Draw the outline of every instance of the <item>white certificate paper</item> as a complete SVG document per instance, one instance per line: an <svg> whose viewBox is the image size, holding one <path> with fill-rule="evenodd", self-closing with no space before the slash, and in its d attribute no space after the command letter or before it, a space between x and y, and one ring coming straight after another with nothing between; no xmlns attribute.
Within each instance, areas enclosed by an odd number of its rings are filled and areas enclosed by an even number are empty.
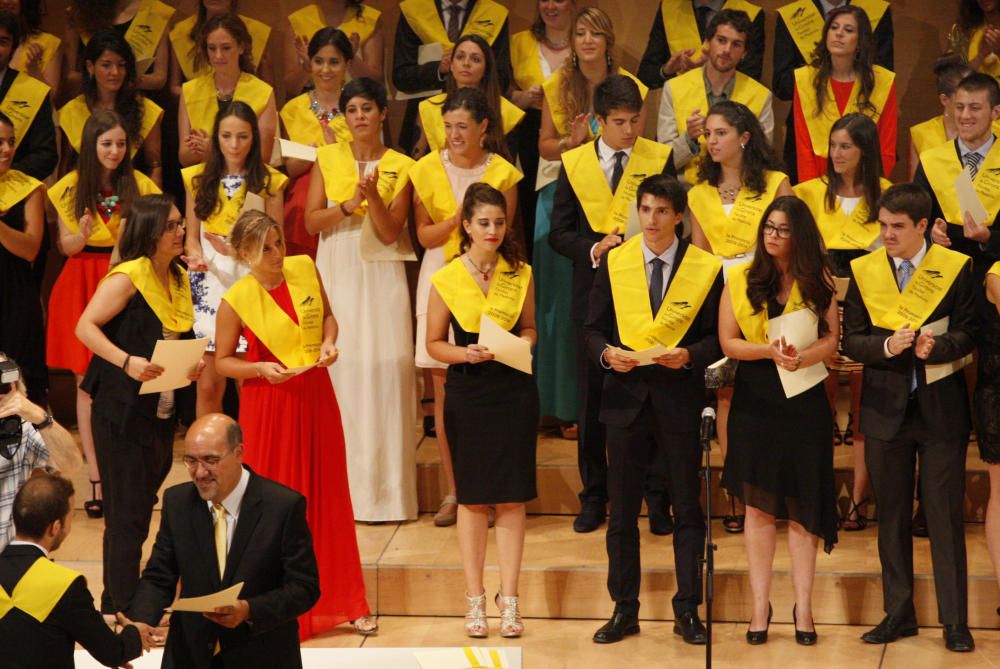
<svg viewBox="0 0 1000 669"><path fill-rule="evenodd" d="M969 212L978 225L984 225L988 217L988 213L978 196L976 192L973 184L969 167L965 166L956 179L954 183L961 212ZM963 224L963 221L952 221L952 223Z"/></svg>
<svg viewBox="0 0 1000 669"><path fill-rule="evenodd" d="M264 198L257 194L250 192L246 192L243 206L241 210L241 215L249 211L258 211L266 214L266 204Z"/></svg>
<svg viewBox="0 0 1000 669"><path fill-rule="evenodd" d="M616 347L610 347L617 353L629 359L637 361L638 366L643 366L655 364L654 359L666 353L669 349L657 343L656 345L640 351L636 351L628 350Z"/></svg>
<svg viewBox="0 0 1000 669"><path fill-rule="evenodd" d="M317 148L304 144L281 138L275 138L275 144L270 163L274 165L278 164L281 159L290 158L298 159L310 162L315 162L317 157Z"/></svg>
<svg viewBox="0 0 1000 669"><path fill-rule="evenodd" d="M168 609L175 612L180 611L200 613L213 612L217 607L230 606L235 606L245 582L240 582L230 587L215 593L203 596L177 599Z"/></svg>
<svg viewBox="0 0 1000 669"><path fill-rule="evenodd" d="M192 383L187 376L197 367L209 341L208 337L195 339L157 340L150 362L163 368L163 373L155 379L143 383L139 391L139 395L169 391L185 387Z"/></svg>
<svg viewBox="0 0 1000 669"><path fill-rule="evenodd" d="M974 358L971 353L960 359L946 363L925 365L925 379L927 384L934 383L951 375L960 370L971 363ZM922 334L925 331L929 331L936 336L947 334L950 321L949 317L946 317L924 325L920 330Z"/></svg>
<svg viewBox="0 0 1000 669"><path fill-rule="evenodd" d="M784 336L786 343L794 345L800 352L818 340L818 318L811 309L805 308L768 320L769 338L772 342ZM828 371L822 361L809 366L793 371L777 367L778 374L787 398L791 398L808 390L820 383L828 376Z"/></svg>
<svg viewBox="0 0 1000 669"><path fill-rule="evenodd" d="M532 374L532 356L530 343L504 329L484 314L481 318L478 343L487 348L497 361L527 374Z"/></svg>

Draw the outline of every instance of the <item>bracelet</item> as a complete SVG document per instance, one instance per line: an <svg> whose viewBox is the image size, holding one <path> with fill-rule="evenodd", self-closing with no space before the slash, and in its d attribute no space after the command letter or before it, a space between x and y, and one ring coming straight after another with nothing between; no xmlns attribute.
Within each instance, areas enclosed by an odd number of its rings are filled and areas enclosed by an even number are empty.
<svg viewBox="0 0 1000 669"><path fill-rule="evenodd" d="M345 202L341 202L339 206L340 210L346 219L347 218L351 216L352 216L353 212L349 212L345 206Z"/></svg>
<svg viewBox="0 0 1000 669"><path fill-rule="evenodd" d="M45 417L42 422L38 423L32 423L33 427L38 431L48 427L54 424L54 418L50 413L46 412Z"/></svg>
<svg viewBox="0 0 1000 669"><path fill-rule="evenodd" d="M128 374L127 368L130 360L132 356L131 355L127 355L121 367L122 371Z"/></svg>

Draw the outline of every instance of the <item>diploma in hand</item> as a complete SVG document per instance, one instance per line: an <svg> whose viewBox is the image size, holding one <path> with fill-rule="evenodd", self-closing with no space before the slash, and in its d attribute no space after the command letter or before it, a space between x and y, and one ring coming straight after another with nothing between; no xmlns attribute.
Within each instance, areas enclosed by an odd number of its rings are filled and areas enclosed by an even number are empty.
<svg viewBox="0 0 1000 669"><path fill-rule="evenodd" d="M240 582L224 590L211 594L197 597L179 598L168 609L175 612L179 611L201 613L209 613L214 612L216 608L226 606L235 606L245 582Z"/></svg>
<svg viewBox="0 0 1000 669"><path fill-rule="evenodd" d="M809 308L797 310L768 320L768 335L771 342L783 337L788 344L792 345L800 352L818 340L818 320L816 314ZM829 374L823 362L818 362L812 365L792 371L777 366L778 374L787 398L791 398L808 390L824 380Z"/></svg>
<svg viewBox="0 0 1000 669"><path fill-rule="evenodd" d="M163 373L155 379L143 383L139 391L139 395L168 391L185 387L192 382L188 377L196 368L208 344L209 338L193 339L157 340L150 362L163 368Z"/></svg>
<svg viewBox="0 0 1000 669"><path fill-rule="evenodd" d="M960 209L963 213L969 212L976 223L980 225L985 225L988 217L988 213L975 190L971 176L970 168L967 165L960 173L954 182ZM962 223L962 221L953 221L953 223Z"/></svg>
<svg viewBox="0 0 1000 669"><path fill-rule="evenodd" d="M481 318L479 338L478 343L486 347L494 356L495 360L527 374L532 374L532 361L531 346L529 342L505 330L484 314Z"/></svg>
<svg viewBox="0 0 1000 669"><path fill-rule="evenodd" d="M667 348L657 343L656 345L640 351L635 351L623 349L616 347L611 347L615 352L624 357L637 361L638 366L643 366L655 364L655 358L659 357L668 352Z"/></svg>

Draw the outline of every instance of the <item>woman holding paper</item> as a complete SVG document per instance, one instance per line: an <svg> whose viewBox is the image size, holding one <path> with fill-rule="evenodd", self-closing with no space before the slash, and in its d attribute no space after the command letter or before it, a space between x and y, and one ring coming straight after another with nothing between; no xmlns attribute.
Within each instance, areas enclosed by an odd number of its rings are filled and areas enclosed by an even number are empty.
<svg viewBox="0 0 1000 669"><path fill-rule="evenodd" d="M427 351L447 367L446 427L453 456L458 503L458 534L466 581L466 634L477 639L488 635L483 574L487 540L489 505L496 506L496 537L501 583L494 601L501 615L501 637L519 637L524 632L517 597L526 523L525 504L536 497L535 473L536 433L539 414L538 393L532 376L496 361L488 348L479 343L481 324L488 319L534 346L536 339L532 273L511 230L506 195L486 183L476 183L467 188L460 213L460 255L433 275L427 317ZM454 344L449 342L449 328L454 332Z"/></svg>
<svg viewBox="0 0 1000 669"><path fill-rule="evenodd" d="M157 341L189 338L194 319L189 280L180 263L185 231L184 220L168 195L144 195L133 202L119 246L120 261L101 282L76 326L76 337L95 354L82 386L93 398L93 428L104 489L105 527L103 542L103 592L100 609L107 617L128 606L138 582L141 554L158 491L171 468L176 419L176 390L140 395L141 383L157 379L165 369L150 362ZM196 380L204 365L198 362L188 378Z"/></svg>
<svg viewBox="0 0 1000 669"><path fill-rule="evenodd" d="M766 208L756 236L758 251L751 262L730 268L720 305L719 335L723 353L739 362L728 425L729 447L721 484L746 505L745 537L753 602L747 642L754 645L766 642L771 613L769 598L777 519L787 519L795 599L793 614L796 642L806 646L817 642L812 620L811 597L818 539L823 538L825 552L830 552L837 540L837 518L831 438L832 419L822 382L789 397L779 373L797 372L822 364L837 348L839 322L832 279L823 256L819 231L807 206L796 197L780 197ZM801 334L789 325L782 330L789 333L768 342L769 327L775 329L801 310L809 310L810 319ZM794 340L813 340L809 345L795 346Z"/></svg>
<svg viewBox="0 0 1000 669"><path fill-rule="evenodd" d="M415 434L416 381L414 371L410 299L403 261L415 259L406 222L411 207L410 158L384 146L381 137L387 109L386 87L371 78L354 79L345 87L340 101L353 141L320 146L312 173L306 212L306 230L319 236L316 264L323 283L341 321L340 343L352 353L329 371L343 410L343 422L355 519L370 522L409 520L417 518Z"/></svg>
<svg viewBox="0 0 1000 669"><path fill-rule="evenodd" d="M197 416L221 411L226 382L214 368L215 320L219 304L225 291L248 271L233 255L226 241L238 216L246 208L261 205L274 220L282 221L284 194L287 177L263 162L261 138L256 116L247 103L233 101L216 116L212 136L211 151L206 162L185 168L180 172L185 186L187 220L189 225L184 259L188 266L195 307L195 335L209 339L206 371L199 380L197 398ZM255 195L249 199L258 203L247 205L248 193ZM246 343L241 342L241 353Z"/></svg>
<svg viewBox="0 0 1000 669"><path fill-rule="evenodd" d="M245 433L245 463L259 473L299 491L308 498L307 519L312 532L323 594L311 611L298 619L301 640L350 620L361 635L376 634L378 626L366 602L347 475L341 415L327 369L337 358L338 326L314 264L308 256L285 256L282 225L262 212L248 211L240 216L229 237L234 254L250 271L227 291L218 310L216 362L220 374L243 381L239 421ZM245 356L237 352L241 337L248 342Z"/></svg>

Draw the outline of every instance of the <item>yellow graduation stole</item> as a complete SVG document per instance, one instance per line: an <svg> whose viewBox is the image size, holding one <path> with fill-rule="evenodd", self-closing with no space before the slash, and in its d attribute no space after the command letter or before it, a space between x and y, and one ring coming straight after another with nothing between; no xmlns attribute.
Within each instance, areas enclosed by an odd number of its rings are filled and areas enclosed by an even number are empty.
<svg viewBox="0 0 1000 669"><path fill-rule="evenodd" d="M570 183L585 213L591 229L602 234L609 234L617 227L620 234L624 235L631 209L636 206L635 197L639 184L647 177L662 173L671 154L670 146L639 137L636 141L616 191L613 194L601 168L593 142L586 143L562 154L563 165Z"/></svg>
<svg viewBox="0 0 1000 669"><path fill-rule="evenodd" d="M318 361L322 342L324 314L322 292L315 265L307 255L285 257L282 272L287 285L298 320L297 325L268 293L253 274L248 274L236 282L222 297L237 313L243 322L287 368L309 365Z"/></svg>
<svg viewBox="0 0 1000 669"><path fill-rule="evenodd" d="M756 194L744 186L740 189L730 214L726 215L717 189L706 182L698 183L689 191L688 200L689 209L693 212L712 247L712 253L724 257L732 257L750 251L756 243L757 233L763 213L775 198L777 190L783 180L787 178L785 174L777 171L766 171L766 189L764 193Z"/></svg>
<svg viewBox="0 0 1000 669"><path fill-rule="evenodd" d="M560 137L567 136L569 132L569 124L571 119L567 110L562 105L559 91L564 70L560 68L543 82L543 91L549 106L556 130ZM641 95L644 101L648 92L648 88L632 74L619 67L618 74L631 78L638 86ZM595 139L596 137L588 131L588 139Z"/></svg>
<svg viewBox="0 0 1000 669"><path fill-rule="evenodd" d="M496 267L486 295L482 291L460 258L453 259L446 266L435 272L430 280L464 331L472 333L479 333L481 316L485 315L506 330L511 330L518 322L531 279L531 267L524 262L516 272L502 256L498 256Z"/></svg>
<svg viewBox="0 0 1000 669"><path fill-rule="evenodd" d="M144 0L125 34L125 39L132 48L137 63L155 59L157 47L166 31L167 26L176 9L158 0ZM81 39L85 45L89 42L90 35L81 34Z"/></svg>
<svg viewBox="0 0 1000 669"><path fill-rule="evenodd" d="M353 8L349 10L350 17L337 27L349 37L353 33L358 33L361 46L369 39L374 31L381 11L367 5L362 5L360 17ZM326 27L326 21L321 8L316 4L310 4L289 15L288 19L296 36L303 36L309 41L318 30Z"/></svg>
<svg viewBox="0 0 1000 669"><path fill-rule="evenodd" d="M445 51L452 49L454 44L449 38L446 29L438 12L436 0L404 0L399 5L400 11L423 44L441 43ZM508 9L493 0L478 0L472 8L461 34L462 35L480 35L492 46L507 19Z"/></svg>
<svg viewBox="0 0 1000 669"><path fill-rule="evenodd" d="M768 315L766 306L756 313L747 295L748 274L751 263L747 262L730 267L727 274L727 283L734 314L746 341L756 344L768 344ZM805 302L802 296L797 282L793 282L789 297L782 312L782 316L809 307Z"/></svg>
<svg viewBox="0 0 1000 669"><path fill-rule="evenodd" d="M183 96L192 129L200 129L211 134L219 108L218 95L213 74L208 74L185 82L182 87ZM243 72L240 76L232 99L248 103L258 117L262 114L273 92L272 87L253 75Z"/></svg>
<svg viewBox="0 0 1000 669"><path fill-rule="evenodd" d="M540 61L539 46L537 40L529 29L515 34L510 38L510 55L514 78L518 87L523 90L527 90L533 86L541 86L545 79Z"/></svg>
<svg viewBox="0 0 1000 669"><path fill-rule="evenodd" d="M794 73L796 90L807 126L813 152L817 155L824 157L828 155L830 133L833 125L841 116L833 91L832 84L828 82L822 113L819 112L815 91L813 84L817 71L814 67L807 65L796 69ZM875 64L875 85L870 98L870 102L876 110L858 108L858 99L860 83L856 78L843 114L855 111L862 112L877 122L881 115L894 81L895 74Z"/></svg>
<svg viewBox="0 0 1000 669"><path fill-rule="evenodd" d="M793 39L800 54L805 61L809 62L817 43L822 37L822 32L825 22L823 15L816 7L811 0L796 0L777 9ZM889 4L883 0L853 0L849 3L864 10L870 20L872 31L876 29Z"/></svg>
<svg viewBox="0 0 1000 669"><path fill-rule="evenodd" d="M206 220L202 222L202 226L206 232L224 236L228 236L241 212L246 198L247 184L245 180L232 199L228 197L220 181L218 188L217 205L212 215ZM184 185L191 197L195 197L198 191L197 177L204 173L205 163L201 163L181 169L181 174ZM264 197L273 196L287 184L288 177L269 165L265 164L270 178L266 188L256 193Z"/></svg>
<svg viewBox="0 0 1000 669"><path fill-rule="evenodd" d="M349 200L354 194L359 178L358 172L350 143L340 142L322 147L317 150L317 159L323 178L327 199L339 203ZM379 161L378 167L379 173L377 188L382 201L388 206L405 188L409 181L409 171L415 163L411 158L389 148ZM365 200L354 213L363 217L367 212L369 204Z"/></svg>
<svg viewBox="0 0 1000 669"><path fill-rule="evenodd" d="M445 129L442 110L447 97L447 93L440 93L419 103L418 108L421 124L431 150L441 150L446 146ZM504 136L512 131L523 119L525 112L501 95L501 120Z"/></svg>
<svg viewBox="0 0 1000 669"><path fill-rule="evenodd" d="M308 145L314 144L318 147L326 145L326 141L321 124L314 113L310 110L311 98L309 93L304 93L288 101L280 111L280 117L290 140L296 142ZM330 125L338 142L349 142L353 140L353 136L348 127L343 114L338 114L331 120Z"/></svg>
<svg viewBox="0 0 1000 669"><path fill-rule="evenodd" d="M0 214L5 214L13 207L33 193L38 187L43 186L42 182L20 171L10 169L0 177Z"/></svg>
<svg viewBox="0 0 1000 669"><path fill-rule="evenodd" d="M15 53L9 65L13 69L20 71L25 70L26 46L33 44L39 44L42 48L42 56L40 68L43 72L51 61L62 40L58 37L50 33L41 31L29 35L23 38L20 47Z"/></svg>
<svg viewBox="0 0 1000 669"><path fill-rule="evenodd" d="M695 49L695 59L700 56L704 41L700 36L692 2L688 0L662 0L661 9L665 34L672 54L688 49ZM745 0L726 0L722 9L743 10L753 22L762 8Z"/></svg>
<svg viewBox="0 0 1000 669"><path fill-rule="evenodd" d="M674 108L674 115L679 135L684 135L687 130L687 118L697 110L706 116L709 106L703 68L696 68L668 81ZM741 72L736 72L731 99L747 106L758 117L770 97L770 91L755 80ZM685 179L689 185L696 183L700 160L700 154L693 157L684 170ZM699 136L698 141L700 148L707 144L704 136Z"/></svg>
<svg viewBox="0 0 1000 669"><path fill-rule="evenodd" d="M827 181L825 177L818 177L796 185L793 189L796 195L806 203L815 218L827 249L854 250L867 250L879 235L880 231L878 221L869 221L870 203L862 199L848 217L839 204L834 211L827 210L826 201ZM880 180L883 191L893 184L884 178Z"/></svg>
<svg viewBox="0 0 1000 669"><path fill-rule="evenodd" d="M1000 276L1000 261L993 264L987 273L995 275Z"/></svg>
<svg viewBox="0 0 1000 669"><path fill-rule="evenodd" d="M946 132L942 115L912 126L910 130L911 142L915 149L918 156L929 149L949 141ZM1000 119L992 123L994 134L1000 136Z"/></svg>
<svg viewBox="0 0 1000 669"><path fill-rule="evenodd" d="M147 257L142 257L121 263L109 269L107 277L118 273L127 275L148 305L156 315L165 329L173 332L184 333L192 329L194 322L194 316L191 289L188 274L182 271L178 281L171 272L169 293L154 272L151 260Z"/></svg>
<svg viewBox="0 0 1000 669"><path fill-rule="evenodd" d="M674 269L671 281L655 318L651 312L641 235L637 235L609 253L607 260L617 325L622 343L634 350L641 350L657 344L671 349L681 341L701 308L722 266L720 259L692 245L688 245L679 266Z"/></svg>
<svg viewBox="0 0 1000 669"><path fill-rule="evenodd" d="M79 154L83 130L86 122L93 113L87 104L85 96L81 94L62 107L58 113L59 125L74 150ZM147 97L142 96L144 110L140 132L140 136L143 141L163 116L163 109ZM130 149L130 155L134 157L141 145L140 141L132 145Z"/></svg>
<svg viewBox="0 0 1000 669"><path fill-rule="evenodd" d="M950 224L964 225L964 216L959 204L954 182L964 167L960 158L954 141L940 144L920 154L920 162L941 208L945 220ZM994 142L973 180L973 186L988 215L984 225L990 227L1000 210L1000 143Z"/></svg>
<svg viewBox="0 0 1000 669"><path fill-rule="evenodd" d="M175 24L169 33L169 38L185 79L190 80L210 73L213 68L206 62L202 62L200 67L196 69L194 62L198 47L191 38L190 34L198 18L194 15ZM238 15L247 28L252 40L251 54L254 68L258 68L266 47L271 31L271 27L265 23L243 15Z"/></svg>
<svg viewBox="0 0 1000 669"><path fill-rule="evenodd" d="M416 162L409 173L416 191L434 222L441 222L455 215L460 205L455 199L439 151L433 151ZM481 181L503 192L511 188L523 178L523 174L515 167L499 155L493 153ZM460 234L457 227L451 234L444 245L446 260L450 260L460 255Z"/></svg>
<svg viewBox="0 0 1000 669"><path fill-rule="evenodd" d="M81 574L43 557L39 557L24 574L10 595L0 586L0 621L12 610L17 609L25 613L40 623L45 621L71 585Z"/></svg>
<svg viewBox="0 0 1000 669"><path fill-rule="evenodd" d="M51 89L48 85L24 72L19 72L0 103L0 112L4 113L14 123L15 143L15 151L31 125L35 117L43 105Z"/></svg>
<svg viewBox="0 0 1000 669"><path fill-rule="evenodd" d="M969 46L967 54L967 61L970 62L975 59L979 52L980 44L984 35L986 26L984 25L974 30L969 39ZM978 71L987 74L996 78L1000 78L1000 58L994 53L985 58Z"/></svg>
<svg viewBox="0 0 1000 669"><path fill-rule="evenodd" d="M894 265L883 248L851 261L852 272L873 326L894 331L908 324L910 328L916 329L925 324L970 258L966 255L931 243L926 254L903 291L899 291L894 269Z"/></svg>
<svg viewBox="0 0 1000 669"><path fill-rule="evenodd" d="M49 189L47 194L59 217L70 231L74 233L79 231L79 223L75 211L79 172L75 170L66 175ZM97 212L91 212L92 231L86 242L87 246L106 247L113 247L118 237L121 220L121 212L117 210L106 223ZM141 172L133 171L139 195L158 194L162 192L154 182Z"/></svg>

